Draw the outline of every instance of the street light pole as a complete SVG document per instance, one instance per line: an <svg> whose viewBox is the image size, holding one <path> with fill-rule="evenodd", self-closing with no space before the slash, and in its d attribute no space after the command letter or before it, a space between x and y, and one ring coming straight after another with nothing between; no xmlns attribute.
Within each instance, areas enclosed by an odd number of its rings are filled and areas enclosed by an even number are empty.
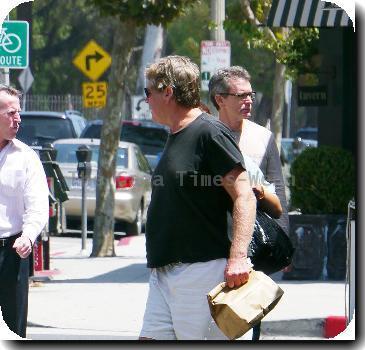
<svg viewBox="0 0 365 350"><path fill-rule="evenodd" d="M211 38L211 40L218 41L225 41L225 32L223 26L223 22L225 18L225 0L211 0L211 19L212 21L215 25L210 34Z"/></svg>

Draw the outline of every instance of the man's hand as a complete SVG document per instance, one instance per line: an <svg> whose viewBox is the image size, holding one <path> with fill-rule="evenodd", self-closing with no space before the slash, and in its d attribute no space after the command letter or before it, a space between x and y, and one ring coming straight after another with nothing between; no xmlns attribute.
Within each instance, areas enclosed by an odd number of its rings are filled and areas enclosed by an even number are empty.
<svg viewBox="0 0 365 350"><path fill-rule="evenodd" d="M29 238L25 236L20 236L22 237L17 238L14 243L12 247L16 249L16 251L21 258L24 258L28 257L32 250L32 246L31 242Z"/></svg>
<svg viewBox="0 0 365 350"><path fill-rule="evenodd" d="M249 272L251 268L247 262L247 258L243 257L241 258L232 258L228 259L224 274L225 276L225 280L229 288L237 287L243 285L248 281L249 277Z"/></svg>

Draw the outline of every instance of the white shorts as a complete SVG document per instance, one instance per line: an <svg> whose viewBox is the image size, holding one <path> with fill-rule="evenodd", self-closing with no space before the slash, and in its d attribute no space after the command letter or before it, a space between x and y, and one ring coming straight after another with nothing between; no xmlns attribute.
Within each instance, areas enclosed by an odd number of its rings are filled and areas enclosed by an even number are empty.
<svg viewBox="0 0 365 350"><path fill-rule="evenodd" d="M212 261L189 264L181 263L167 265L161 268L156 268L152 269L149 283L149 292L143 322L143 326L139 336L158 340L228 340L228 338L219 330L211 316L207 300L207 295L212 288L224 281L224 271L227 259L217 259ZM244 339L251 339L253 333L249 332L249 337Z"/></svg>

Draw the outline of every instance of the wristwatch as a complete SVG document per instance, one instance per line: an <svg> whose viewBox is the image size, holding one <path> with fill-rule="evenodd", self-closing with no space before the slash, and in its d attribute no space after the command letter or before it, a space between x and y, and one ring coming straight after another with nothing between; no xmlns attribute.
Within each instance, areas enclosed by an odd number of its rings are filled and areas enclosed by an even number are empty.
<svg viewBox="0 0 365 350"><path fill-rule="evenodd" d="M262 200L265 196L264 188L262 185L261 188L262 189L259 193L258 191L258 195L256 196L257 200Z"/></svg>

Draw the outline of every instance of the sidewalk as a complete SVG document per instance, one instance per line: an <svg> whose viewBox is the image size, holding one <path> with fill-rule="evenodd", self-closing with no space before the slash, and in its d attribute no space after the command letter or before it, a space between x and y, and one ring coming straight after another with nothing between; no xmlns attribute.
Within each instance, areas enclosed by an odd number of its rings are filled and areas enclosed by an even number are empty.
<svg viewBox="0 0 365 350"><path fill-rule="evenodd" d="M50 237L51 261L51 270L37 274L41 282L32 282L29 295L28 338L38 340L136 340L140 329L147 296L149 271L146 267L144 235L115 241L116 258L89 258L80 254L81 246L81 238ZM284 291L284 295L276 308L265 317L262 323L262 340L302 339L323 339L323 326L325 318L332 315L345 316L345 287L343 282L323 281L281 281L279 272L274 278ZM92 242L88 238L86 250L91 251Z"/></svg>

